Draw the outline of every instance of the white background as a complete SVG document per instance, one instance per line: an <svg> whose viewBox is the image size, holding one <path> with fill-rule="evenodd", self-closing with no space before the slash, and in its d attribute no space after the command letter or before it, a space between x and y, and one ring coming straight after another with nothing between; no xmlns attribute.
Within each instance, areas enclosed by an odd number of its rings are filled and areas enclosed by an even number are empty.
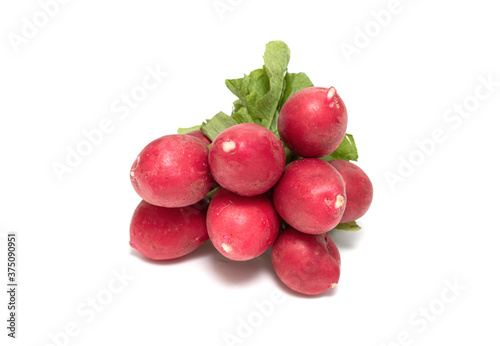
<svg viewBox="0 0 500 346"><path fill-rule="evenodd" d="M500 343L499 324L498 230L498 135L500 108L500 86L474 105L480 77L500 81L499 13L492 0L459 1L401 0L399 10L385 27L373 26L373 12L388 9L390 1L221 1L234 4L220 16L211 1L75 1L62 5L36 33L15 46L11 37L21 36L26 17L31 22L42 9L37 1L2 1L0 19L3 36L0 47L0 111L1 189L0 212L2 286L6 280L6 233L18 231L19 307L18 340L6 338L7 295L3 292L0 307L1 345L53 345L50 334L58 336L60 345L226 345L223 337L230 334L246 345L381 345L405 339L391 345L491 345ZM333 234L342 256L342 272L338 288L314 299L296 295L281 284L273 272L268 254L247 263L230 262L217 253L209 243L183 259L159 264L146 261L128 246L130 216L140 200L129 182L129 169L138 152L153 139L196 124L222 110L229 113L234 96L225 88L224 78L237 78L261 66L266 42L278 39L285 41L292 51L289 72L306 72L316 86L336 86L349 112L348 132L354 134L360 154L359 165L372 177L375 193L372 209L360 221L362 231ZM82 161L59 180L53 170L54 162L65 163L68 148L74 148L85 139L82 131L96 129L104 117L112 120L112 128ZM148 67L170 72L123 120L112 108L118 98L141 85ZM348 60L341 50L341 43L354 45L355 34L367 26L372 37ZM428 155L418 154L416 141L427 141L437 127L447 136ZM386 174L397 174L401 159L416 161L416 167L391 189ZM114 273L124 271L130 277L119 293L107 294ZM281 294L270 315L262 318L253 301L261 302ZM473 109L462 122L446 112L466 100ZM91 297L110 300L92 316L86 303ZM445 302L440 297L448 282L460 285L458 296L447 290ZM242 333L241 325L255 317L253 332ZM70 323L79 334L68 338L61 334ZM430 316L423 317L423 309L430 309Z"/></svg>

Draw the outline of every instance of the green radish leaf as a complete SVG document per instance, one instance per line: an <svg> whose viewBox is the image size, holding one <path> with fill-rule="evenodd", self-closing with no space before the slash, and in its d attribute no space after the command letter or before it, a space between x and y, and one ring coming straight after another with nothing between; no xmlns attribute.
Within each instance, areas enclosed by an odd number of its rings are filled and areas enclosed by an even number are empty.
<svg viewBox="0 0 500 346"><path fill-rule="evenodd" d="M352 134L346 134L343 140L339 146L330 156L334 159L340 159L352 161L358 161L358 152L354 138Z"/></svg>
<svg viewBox="0 0 500 346"><path fill-rule="evenodd" d="M277 122L280 109L289 96L295 92L302 89L313 85L305 73L288 73L287 68L290 57L290 52L288 47L284 42L278 41L271 41L266 46L266 50L264 54L264 68L253 70L250 74L238 79L226 79L225 83L228 88L238 99L233 104L233 109L231 117L238 123L256 123L269 129L273 132L278 135L277 128Z"/></svg>
<svg viewBox="0 0 500 346"><path fill-rule="evenodd" d="M354 138L351 134L346 134L343 140L337 149L329 155L321 158L322 160L329 161L335 159L339 159L349 161L358 161L358 151L355 143Z"/></svg>
<svg viewBox="0 0 500 346"><path fill-rule="evenodd" d="M285 78L285 86L283 94L279 103L279 109L281 109L283 105L288 99L292 95L296 92L300 90L305 88L314 86L313 84L305 73L288 73L287 71Z"/></svg>
<svg viewBox="0 0 500 346"><path fill-rule="evenodd" d="M231 115L232 118L238 123L240 123L251 122L251 118L246 107L244 107L241 101L241 100L238 99L233 102L233 109Z"/></svg>
<svg viewBox="0 0 500 346"><path fill-rule="evenodd" d="M251 72L248 87L248 93L245 97L245 104L248 109L248 112L252 117L253 122L259 123L260 119L255 116L257 102L261 100L269 91L269 79L264 69L258 69Z"/></svg>
<svg viewBox="0 0 500 346"><path fill-rule="evenodd" d="M238 123L245 122L255 123L270 129L276 127L277 117L280 109L279 104L284 92L285 82L285 75L290 57L290 51L287 45L281 41L271 41L266 45L266 49L264 55L264 68L253 70L250 74L238 79L226 79L226 85L233 94L239 98L233 104L232 118Z"/></svg>
<svg viewBox="0 0 500 346"><path fill-rule="evenodd" d="M241 102L242 101L238 99L233 102L233 109L232 114L236 113L238 111L242 108L245 108Z"/></svg>
<svg viewBox="0 0 500 346"><path fill-rule="evenodd" d="M262 69L257 69L251 72L249 76L248 93L247 95L251 94L255 94L257 99L261 99L265 94L269 92L270 88L270 81L265 69L261 68Z"/></svg>
<svg viewBox="0 0 500 346"><path fill-rule="evenodd" d="M276 113L283 90L285 81L284 80L290 58L290 51L287 45L281 41L271 41L266 46L266 50L264 54L264 68L269 79L269 91L261 98L255 102L255 108L249 113L263 126L270 129Z"/></svg>
<svg viewBox="0 0 500 346"><path fill-rule="evenodd" d="M198 126L195 126L187 128L179 128L177 131L178 134L184 134L200 129L201 125L196 125Z"/></svg>
<svg viewBox="0 0 500 346"><path fill-rule="evenodd" d="M248 90L249 76L245 75L243 78L235 79L226 79L225 83L228 88L234 95L238 97L244 107L246 107L245 98L248 94Z"/></svg>
<svg viewBox="0 0 500 346"><path fill-rule="evenodd" d="M278 125L279 109L277 109L271 121L271 123L269 129L279 138L280 138L278 130Z"/></svg>
<svg viewBox="0 0 500 346"><path fill-rule="evenodd" d="M219 187L212 189L205 197L205 199L211 200L213 197L218 188Z"/></svg>
<svg viewBox="0 0 500 346"><path fill-rule="evenodd" d="M229 90L236 96L237 96L242 106L250 108L249 113L253 115L253 111L256 101L262 98L269 90L269 80L264 68L253 70L250 74L238 79L226 79L225 83Z"/></svg>
<svg viewBox="0 0 500 346"><path fill-rule="evenodd" d="M336 226L335 229L346 231L357 231L361 229L361 228L354 220L353 222L345 223L341 223Z"/></svg>
<svg viewBox="0 0 500 346"><path fill-rule="evenodd" d="M211 119L209 119L201 125L201 131L205 134L212 142L218 134L228 128L238 123L235 120L223 112L219 112Z"/></svg>
<svg viewBox="0 0 500 346"><path fill-rule="evenodd" d="M237 123L251 123L252 121L252 119L248 112L248 109L245 107L240 107L236 110L237 109L233 110L233 112L231 116Z"/></svg>

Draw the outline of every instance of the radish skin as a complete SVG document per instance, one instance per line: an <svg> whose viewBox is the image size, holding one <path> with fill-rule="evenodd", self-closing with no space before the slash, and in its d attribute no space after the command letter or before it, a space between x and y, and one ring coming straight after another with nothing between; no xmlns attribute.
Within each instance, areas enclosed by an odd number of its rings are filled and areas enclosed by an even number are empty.
<svg viewBox="0 0 500 346"><path fill-rule="evenodd" d="M269 130L259 125L250 123L244 123L232 126L220 133L214 140L210 148L209 157L209 165L214 178L220 185L226 189L242 196L255 196L266 192L272 188L282 175L285 164L285 153L283 144L276 135Z"/></svg>
<svg viewBox="0 0 500 346"><path fill-rule="evenodd" d="M312 234L317 234L330 231L340 222L345 208L346 200L345 184L341 176L336 169L323 160L311 158L295 160L287 166L282 177L273 190L274 205L279 214L289 225L302 232Z"/></svg>
<svg viewBox="0 0 500 346"><path fill-rule="evenodd" d="M338 94L335 88L310 87L298 91L289 98L284 104L280 112L278 119L278 130L281 138L289 149L301 156L306 157L319 158L331 154L341 143L346 133L347 123L347 111L344 103Z"/></svg>
<svg viewBox="0 0 500 346"><path fill-rule="evenodd" d="M200 139L186 135L175 134L161 137L148 144L137 157L130 171L130 180L138 195L149 203L168 208L188 206L202 200L211 189L214 184L208 165L208 148Z"/></svg>
<svg viewBox="0 0 500 346"><path fill-rule="evenodd" d="M206 225L206 220L207 202L200 202L194 205L180 208L166 208L157 206L150 204L143 200L138 205L133 215L130 226L130 245L146 257L153 260L167 260L181 257L195 250L200 246L208 239L208 235Z"/></svg>
<svg viewBox="0 0 500 346"><path fill-rule="evenodd" d="M257 257L263 253L273 244L277 237L281 227L281 220L278 214L273 207L271 196L266 194L249 197L240 196L222 188L219 188L212 199L208 209L207 220L208 233L211 240L216 249L223 255L228 258L237 261L243 261L252 259Z"/></svg>
<svg viewBox="0 0 500 346"><path fill-rule="evenodd" d="M351 222L356 220L363 216L368 210L372 202L373 196L373 186L369 178L363 170L353 163L345 160L331 160L329 162L341 175L345 183L348 202L346 205L344 213L340 222L343 223Z"/></svg>
<svg viewBox="0 0 500 346"><path fill-rule="evenodd" d="M277 275L286 286L295 291L307 295L316 295L336 286L339 280L340 274L340 266L341 262L339 250L329 234L316 234L318 235L305 234L296 230L291 227L287 227L280 235L273 246L271 254L273 266Z"/></svg>

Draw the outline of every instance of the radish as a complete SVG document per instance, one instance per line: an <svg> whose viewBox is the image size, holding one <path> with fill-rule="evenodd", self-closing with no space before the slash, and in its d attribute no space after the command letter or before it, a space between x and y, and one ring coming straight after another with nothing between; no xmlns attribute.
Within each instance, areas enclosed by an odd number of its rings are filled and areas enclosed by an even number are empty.
<svg viewBox="0 0 500 346"><path fill-rule="evenodd" d="M282 177L273 190L274 205L279 214L289 225L302 232L312 234L317 234L327 232L333 229L340 221L344 212L346 199L345 184L339 172L328 163L320 159L308 158L294 161L287 166Z"/></svg>
<svg viewBox="0 0 500 346"><path fill-rule="evenodd" d="M166 208L157 206L150 204L143 200L138 205L133 215L130 227L130 245L137 250L144 256L150 259L157 260L166 260L181 257L193 251L203 244L208 238L206 226L206 217L207 203L200 202L196 205L178 208Z"/></svg>
<svg viewBox="0 0 500 346"><path fill-rule="evenodd" d="M281 138L289 149L301 156L306 157L320 158L330 154L339 146L345 136L347 124L347 113L346 108L335 88L309 87L298 91L289 98L284 104L279 114L278 121L278 130Z"/></svg>
<svg viewBox="0 0 500 346"><path fill-rule="evenodd" d="M261 194L272 188L282 175L285 164L285 153L283 144L275 134L262 126L251 123L242 123L228 128L217 135L210 148L209 157L210 169L215 180L226 189L242 196L253 196Z"/></svg>
<svg viewBox="0 0 500 346"><path fill-rule="evenodd" d="M277 237L281 227L281 220L274 208L272 202L271 197L267 194L250 197L244 197L233 193L223 188L219 188L213 197L208 209L207 222L208 234L214 246L221 254L230 259L238 261L248 260L257 257L266 251L274 242Z"/></svg>
<svg viewBox="0 0 500 346"><path fill-rule="evenodd" d="M329 234L316 234L318 235L305 234L296 230L291 227L287 227L280 235L273 246L271 254L272 262L275 271L282 282L291 289L297 292L308 295L314 295L319 294L335 286L339 282L341 258L337 247Z"/></svg>
<svg viewBox="0 0 500 346"><path fill-rule="evenodd" d="M346 188L347 201L344 213L340 222L345 223L355 221L364 215L370 207L373 197L373 187L369 178L363 170L353 163L345 160L332 160L328 162L339 171L344 181Z"/></svg>
<svg viewBox="0 0 500 346"><path fill-rule="evenodd" d="M186 135L175 134L161 137L148 144L137 157L130 171L130 178L134 188L141 198L152 204L168 208L192 205L204 198L214 184L208 166L208 148L200 139Z"/></svg>

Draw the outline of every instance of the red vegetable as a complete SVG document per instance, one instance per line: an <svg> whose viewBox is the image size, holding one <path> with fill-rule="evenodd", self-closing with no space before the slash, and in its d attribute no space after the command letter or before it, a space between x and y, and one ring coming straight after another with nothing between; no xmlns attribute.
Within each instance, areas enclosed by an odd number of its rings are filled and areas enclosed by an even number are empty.
<svg viewBox="0 0 500 346"><path fill-rule="evenodd" d="M273 189L274 205L279 214L289 225L302 232L312 234L317 234L330 231L338 224L342 217L345 207L346 195L344 182L338 171L324 160L308 158L294 161L287 166L282 177Z"/></svg>
<svg viewBox="0 0 500 346"><path fill-rule="evenodd" d="M329 162L341 175L345 183L346 189L347 201L344 213L340 222L343 223L355 221L364 215L370 207L373 196L373 187L369 178L363 170L353 163L345 160L331 160Z"/></svg>
<svg viewBox="0 0 500 346"><path fill-rule="evenodd" d="M330 154L339 146L345 136L347 124L347 113L346 108L342 100L334 88L309 87L298 91L289 98L284 104L280 112L278 120L278 130L281 138L289 149L301 156L306 157L320 158Z"/></svg>
<svg viewBox="0 0 500 346"><path fill-rule="evenodd" d="M261 194L272 188L282 175L285 164L285 154L283 145L277 136L267 129L259 125L251 123L245 123L232 126L221 132L214 140L210 148L209 159L210 169L215 180L226 189L242 196L253 196Z"/></svg>
<svg viewBox="0 0 500 346"><path fill-rule="evenodd" d="M291 227L287 227L280 235L276 241L272 249L272 260L273 266L278 276L284 284L293 290L306 295L313 295L321 293L335 286L338 282L340 274L340 255L337 246L328 234L316 234L318 235L305 234L296 230Z"/></svg>
<svg viewBox="0 0 500 346"><path fill-rule="evenodd" d="M219 188L212 199L208 209L207 220L207 226L210 239L217 250L224 256L233 260L242 261L254 258L262 254L273 244L277 237L281 227L281 220L273 206L270 196L266 194L249 197L240 196L222 188Z"/></svg>
<svg viewBox="0 0 500 346"><path fill-rule="evenodd" d="M208 238L206 226L206 216L207 204L202 202L195 205L178 208L166 208L157 206L150 204L143 200L138 205L133 215L130 227L130 245L146 257L155 260L166 260L181 257L193 251L203 244Z"/></svg>
<svg viewBox="0 0 500 346"><path fill-rule="evenodd" d="M141 198L152 204L164 207L181 207L191 205L203 199L213 186L213 179L210 174L208 163L208 147L200 140L192 136L175 134L161 137L148 144L137 157L130 171L130 178L134 188Z"/></svg>

